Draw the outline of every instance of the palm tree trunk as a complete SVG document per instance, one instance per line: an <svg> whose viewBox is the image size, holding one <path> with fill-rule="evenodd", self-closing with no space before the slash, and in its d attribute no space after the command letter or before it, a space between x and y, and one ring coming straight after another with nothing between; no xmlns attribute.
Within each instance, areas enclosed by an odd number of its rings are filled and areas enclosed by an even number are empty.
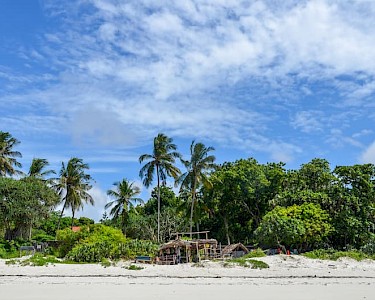
<svg viewBox="0 0 375 300"><path fill-rule="evenodd" d="M55 238L56 240L57 232L60 228L61 219L63 215L64 211L66 207L66 199L65 201L59 217L58 222L56 233L56 234Z"/></svg>
<svg viewBox="0 0 375 300"><path fill-rule="evenodd" d="M75 210L72 205L72 219L71 228L73 229L74 224L74 220Z"/></svg>
<svg viewBox="0 0 375 300"><path fill-rule="evenodd" d="M127 224L126 219L125 211L124 209L126 208L123 208L123 210L121 218L121 225L122 229L121 227L122 232L124 235L125 237L126 235L126 222Z"/></svg>
<svg viewBox="0 0 375 300"><path fill-rule="evenodd" d="M190 216L190 238L192 239L193 222L193 215L194 211L195 197L196 181L196 177L194 177L194 181L192 189L192 200Z"/></svg>
<svg viewBox="0 0 375 300"><path fill-rule="evenodd" d="M158 206L157 223L157 241L159 244L160 240L160 182L159 171L159 167L160 166L156 165L157 177L157 194Z"/></svg>

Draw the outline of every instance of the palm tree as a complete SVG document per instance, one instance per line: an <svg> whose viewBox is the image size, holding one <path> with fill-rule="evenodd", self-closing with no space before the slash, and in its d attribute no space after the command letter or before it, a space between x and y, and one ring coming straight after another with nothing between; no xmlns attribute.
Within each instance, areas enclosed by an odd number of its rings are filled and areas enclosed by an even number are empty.
<svg viewBox="0 0 375 300"><path fill-rule="evenodd" d="M209 171L213 170L216 166L214 162L216 158L212 155L208 155L210 151L216 150L212 147L207 147L202 143L196 143L193 140L190 147L191 160L181 160L187 169L187 171L178 178L176 182L177 184L181 184L181 190L186 189L190 190L191 194L190 222L190 233L192 233L193 222L194 208L195 202L197 197L196 192L198 188L202 185L210 186L211 185L207 175Z"/></svg>
<svg viewBox="0 0 375 300"><path fill-rule="evenodd" d="M135 197L135 196L140 194L140 188L136 186L133 186L134 182L130 183L127 179L124 179L120 182L115 182L114 185L117 188L114 190L112 189L107 191L107 195L115 198L116 199L110 202L105 205L105 210L113 206L110 213L115 219L121 218L121 225L123 233L126 234L126 227L129 213L129 209L133 208L133 201L134 203L138 202L143 203L143 199Z"/></svg>
<svg viewBox="0 0 375 300"><path fill-rule="evenodd" d="M20 142L9 133L7 132L0 131L0 177L4 177L7 175L17 175L22 174L22 172L14 169L14 167L22 168L22 164L15 159L22 157L21 153L17 151L13 151L13 147L17 146Z"/></svg>
<svg viewBox="0 0 375 300"><path fill-rule="evenodd" d="M33 158L32 162L29 169L28 176L40 179L44 179L44 177L52 174L56 174L57 173L53 170L45 170L45 169L49 164L49 163L46 159L38 158Z"/></svg>
<svg viewBox="0 0 375 300"><path fill-rule="evenodd" d="M141 163L147 160L148 161L141 169L139 174L145 186L148 187L152 184L154 177L154 173L156 173L157 180L157 184L158 216L158 228L157 241L160 242L160 187L161 181L164 185L166 180L168 176L176 179L181 173L179 169L174 165L176 158L181 158L181 154L177 152L177 146L173 143L173 139L168 137L160 132L154 139L153 152L152 154L144 154L139 157L139 162Z"/></svg>
<svg viewBox="0 0 375 300"><path fill-rule="evenodd" d="M89 168L88 164L83 163L83 159L75 158L75 157L70 159L66 165L62 161L62 166L55 187L59 194L63 203L63 207L59 218L57 231L60 226L60 222L63 215L65 209L70 207L72 211L72 226L73 228L75 212L83 207L84 202L92 205L94 204L94 200L88 192L92 187L90 183L92 179L92 177L84 172Z"/></svg>

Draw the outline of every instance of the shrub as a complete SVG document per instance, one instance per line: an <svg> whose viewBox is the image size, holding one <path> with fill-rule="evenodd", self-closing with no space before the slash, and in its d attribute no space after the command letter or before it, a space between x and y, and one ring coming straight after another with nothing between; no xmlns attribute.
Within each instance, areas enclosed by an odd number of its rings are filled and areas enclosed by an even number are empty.
<svg viewBox="0 0 375 300"><path fill-rule="evenodd" d="M322 242L333 230L329 222L328 214L317 205L312 203L305 203L301 205L295 205L287 207L276 207L265 215L255 233L258 242L270 246L277 246L281 245L289 247L293 245L297 245L301 248L303 244L306 247Z"/></svg>
<svg viewBox="0 0 375 300"><path fill-rule="evenodd" d="M40 242L44 242L51 241L55 239L55 237L47 234L43 232L38 232L37 234L33 235L33 240Z"/></svg>
<svg viewBox="0 0 375 300"><path fill-rule="evenodd" d="M265 257L266 255L262 249L258 248L256 249L252 251L251 251L242 257L244 258L248 258L261 257Z"/></svg>
<svg viewBox="0 0 375 300"><path fill-rule="evenodd" d="M312 259L333 260L338 260L339 258L346 257L354 259L358 261L360 261L366 259L374 259L375 257L375 256L371 256L361 251L356 250L348 251L338 251L331 249L327 250L320 249L305 253L304 256Z"/></svg>
<svg viewBox="0 0 375 300"><path fill-rule="evenodd" d="M262 269L269 268L269 265L266 263L265 262L251 259L247 261L251 264L251 268L254 269Z"/></svg>
<svg viewBox="0 0 375 300"><path fill-rule="evenodd" d="M107 267L111 266L111 262L107 259L106 258L102 258L101 263L102 266L106 268Z"/></svg>
<svg viewBox="0 0 375 300"><path fill-rule="evenodd" d="M88 226L83 226L80 231L75 232L70 229L72 228L68 228L61 230L59 230L56 237L59 242L59 244L57 248L58 257L65 257L73 248L78 242L86 237L90 234L90 227Z"/></svg>
<svg viewBox="0 0 375 300"><path fill-rule="evenodd" d="M131 270L141 270L145 268L135 265L132 264L127 267L126 268L126 269Z"/></svg>
<svg viewBox="0 0 375 300"><path fill-rule="evenodd" d="M100 224L89 227L88 234L83 234L82 238L75 241L75 238L68 235L68 242L72 244L74 241L74 246L66 255L67 259L78 262L101 262L103 258L116 259L120 258L123 254L126 239L120 230Z"/></svg>
<svg viewBox="0 0 375 300"><path fill-rule="evenodd" d="M44 266L49 264L62 263L56 257L52 256L45 256L41 253L36 253L36 254L27 259L23 260L19 260L11 259L6 261L6 264L9 265L19 264L23 266Z"/></svg>
<svg viewBox="0 0 375 300"><path fill-rule="evenodd" d="M19 257L20 254L19 251L20 246L26 245L30 245L30 242L25 240L19 239L15 240L9 241L4 240L0 240L0 258L5 259L7 259Z"/></svg>
<svg viewBox="0 0 375 300"><path fill-rule="evenodd" d="M375 234L372 234L370 239L366 244L361 247L361 251L369 255L374 256L375 256Z"/></svg>
<svg viewBox="0 0 375 300"><path fill-rule="evenodd" d="M260 269L269 268L269 266L267 263L260 261L252 259L247 259L243 257L239 258L237 258L229 260L228 261L224 263L224 266L238 265L243 267L247 267L253 269Z"/></svg>
<svg viewBox="0 0 375 300"><path fill-rule="evenodd" d="M59 251L60 255L71 261L80 262L100 262L104 259L109 259L114 260L123 258L126 259L133 258L138 255L154 256L159 246L151 241L135 240L126 239L120 230L100 224L90 225L90 226L81 228L80 232L72 232L69 228L58 232L58 238L60 242Z"/></svg>
<svg viewBox="0 0 375 300"><path fill-rule="evenodd" d="M25 260L19 262L23 266L27 265L34 266L44 266L50 264L60 263L60 262L56 257L52 256L44 256L44 255L40 253L36 253L36 254Z"/></svg>

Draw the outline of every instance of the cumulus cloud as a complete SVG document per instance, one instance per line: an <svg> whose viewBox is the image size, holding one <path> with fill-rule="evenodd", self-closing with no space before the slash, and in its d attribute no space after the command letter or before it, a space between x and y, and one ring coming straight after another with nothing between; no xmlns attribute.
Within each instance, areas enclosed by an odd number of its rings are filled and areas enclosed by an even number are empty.
<svg viewBox="0 0 375 300"><path fill-rule="evenodd" d="M108 197L104 191L98 186L93 186L93 187L89 192L90 194L93 198L95 202L93 206L89 204L85 204L82 210L80 210L76 213L76 217L78 218L82 216L89 216L97 222L100 220L103 215L105 211L104 207L105 205L108 201ZM66 215L70 215L69 211Z"/></svg>
<svg viewBox="0 0 375 300"><path fill-rule="evenodd" d="M370 163L375 164L375 141L369 145L361 155L360 158L360 162L363 163Z"/></svg>
<svg viewBox="0 0 375 300"><path fill-rule="evenodd" d="M85 141L102 145L118 145L122 143L137 146L160 131L168 131L177 137L200 138L242 149L247 148L249 152L264 152L274 159L289 160L301 151L294 140L287 135L269 136L268 128L279 125L281 119L278 115L280 108L293 118L287 125L308 135L325 129L329 132L337 129L327 116L324 126L320 119L330 110L362 105L374 95L375 61L375 30L373 26L375 4L369 1L360 2L331 0L303 1L200 1L188 0L175 2L139 0L134 1L88 0L61 4L51 0L46 2L45 11L62 22L60 30L45 33L42 46L30 54L50 67L54 76L41 88L35 88L28 94L35 105L42 105L48 113L65 122L64 127L78 143ZM339 92L318 103L311 103L305 108L304 99L315 95L324 81L325 89L335 88ZM359 146L354 139L346 138L345 143ZM362 74L362 80L352 80L358 74ZM19 105L26 98L21 95ZM342 76L350 77L343 81Z"/></svg>

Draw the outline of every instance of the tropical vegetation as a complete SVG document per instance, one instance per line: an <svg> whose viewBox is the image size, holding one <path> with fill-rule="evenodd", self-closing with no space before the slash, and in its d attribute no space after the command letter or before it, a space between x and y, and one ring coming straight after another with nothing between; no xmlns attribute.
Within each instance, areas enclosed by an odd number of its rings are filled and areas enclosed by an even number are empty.
<svg viewBox="0 0 375 300"><path fill-rule="evenodd" d="M48 161L40 158L33 159L29 172L22 172L19 160L22 156L17 147L20 142L9 133L0 131L0 257L13 257L20 245L30 244L34 241L51 241L57 239L52 253L58 257L81 262L102 262L107 259L114 260L141 254L154 255L158 244L174 238L174 232L210 231L210 236L225 244L237 242L262 248L295 249L299 252L310 252L312 256L322 256L347 250L363 253L372 258L375 253L375 167L372 163L332 167L326 159L315 158L296 169L287 169L283 162L261 164L254 157L216 164L216 158L213 154L214 148L194 141L190 145L189 158L184 159L171 138L161 133L154 138L151 154L144 154L139 157L141 165L139 174L145 187L153 187L150 197L143 202L139 197L140 188L126 179L121 179L107 192L110 199L105 206L107 210L98 224L87 218L75 219L75 213L86 203L95 203L90 191L94 180L89 173L89 167L81 158L73 157L67 162L62 162L57 178L53 178L54 170L48 169ZM74 224L81 227L77 233L70 229ZM72 217L63 216L67 209L71 210ZM56 211L58 203L62 205L62 211Z"/></svg>

